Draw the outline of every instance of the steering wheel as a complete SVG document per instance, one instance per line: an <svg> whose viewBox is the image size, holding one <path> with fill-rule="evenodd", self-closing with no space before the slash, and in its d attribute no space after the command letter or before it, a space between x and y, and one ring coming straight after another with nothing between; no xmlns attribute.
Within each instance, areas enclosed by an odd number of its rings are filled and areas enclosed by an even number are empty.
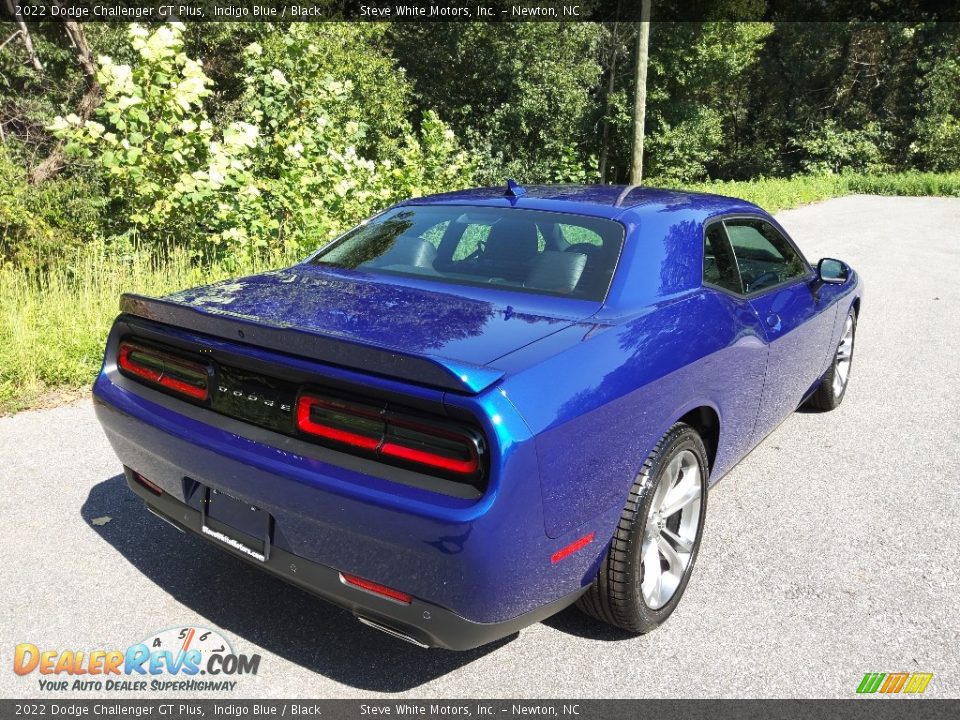
<svg viewBox="0 0 960 720"><path fill-rule="evenodd" d="M760 288L767 284L775 284L779 282L780 278L779 273L772 271L767 271L760 275L751 282L747 284L746 291L749 292ZM770 283L771 279L774 283Z"/></svg>

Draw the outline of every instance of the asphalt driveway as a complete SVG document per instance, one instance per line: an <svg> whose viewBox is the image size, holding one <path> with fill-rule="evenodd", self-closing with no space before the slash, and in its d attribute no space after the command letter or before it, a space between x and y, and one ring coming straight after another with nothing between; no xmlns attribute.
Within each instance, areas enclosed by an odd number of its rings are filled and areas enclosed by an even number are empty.
<svg viewBox="0 0 960 720"><path fill-rule="evenodd" d="M666 625L646 637L623 636L569 610L498 644L463 654L414 648L359 625L351 616L228 557L199 539L184 537L149 514L125 487L120 468L94 418L90 401L0 419L0 593L0 697L38 697L37 674L19 678L11 670L14 645L30 641L43 649L122 649L164 628L192 625L220 630L239 652L261 654L259 675L241 679L232 697L348 697L399 694L427 697L697 697L702 696L851 697L865 672L933 672L926 696L960 697L960 205L960 199L858 197L839 198L777 216L812 260L828 254L852 262L866 283L851 384L842 408L831 414L796 413L714 489L698 566L680 608Z"/></svg>

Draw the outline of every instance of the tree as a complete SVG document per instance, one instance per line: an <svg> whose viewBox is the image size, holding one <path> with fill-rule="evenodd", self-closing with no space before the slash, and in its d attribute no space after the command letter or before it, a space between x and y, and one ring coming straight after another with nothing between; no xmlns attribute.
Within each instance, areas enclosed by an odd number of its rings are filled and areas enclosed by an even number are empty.
<svg viewBox="0 0 960 720"><path fill-rule="evenodd" d="M596 177L596 162L589 157L598 151L595 104L601 77L600 54L605 28L595 23L514 22L508 23L395 23L390 31L395 56L413 83L417 110L432 107L474 151L487 157L477 181L498 185L510 176L526 182L588 181Z"/></svg>
<svg viewBox="0 0 960 720"><path fill-rule="evenodd" d="M86 121L91 117L101 101L102 93L97 78L97 66L91 49L82 26L75 21L63 21L63 27L70 40L77 62L81 67L86 87L86 91L80 101L77 113L81 120ZM45 181L60 171L66 162L62 141L55 144L49 155L30 172L30 182L35 184Z"/></svg>
<svg viewBox="0 0 960 720"><path fill-rule="evenodd" d="M631 185L640 185L642 178L644 142L644 130L646 114L646 93L650 22L650 0L642 0L641 9L641 20L638 31L638 41L634 117L633 146L631 164Z"/></svg>

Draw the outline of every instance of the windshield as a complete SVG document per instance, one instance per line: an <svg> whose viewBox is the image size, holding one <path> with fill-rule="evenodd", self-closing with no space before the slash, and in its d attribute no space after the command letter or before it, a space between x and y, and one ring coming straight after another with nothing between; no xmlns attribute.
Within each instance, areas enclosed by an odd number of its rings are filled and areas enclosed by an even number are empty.
<svg viewBox="0 0 960 720"><path fill-rule="evenodd" d="M415 276L458 284L475 284L597 301L604 300L623 244L624 230L618 223L606 219L560 213L504 208L427 205L395 208L354 229L314 257L312 262L341 268Z"/></svg>

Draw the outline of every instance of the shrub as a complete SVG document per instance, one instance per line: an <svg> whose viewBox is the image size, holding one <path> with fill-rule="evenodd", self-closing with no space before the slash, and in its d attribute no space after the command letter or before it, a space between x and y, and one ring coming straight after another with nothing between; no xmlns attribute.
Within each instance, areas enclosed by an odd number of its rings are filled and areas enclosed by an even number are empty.
<svg viewBox="0 0 960 720"><path fill-rule="evenodd" d="M82 177L61 178L35 186L28 185L25 171L11 160L4 147L0 144L0 263L11 262L33 269L41 269L59 260L65 252L99 234L104 206L99 189L92 180Z"/></svg>
<svg viewBox="0 0 960 720"><path fill-rule="evenodd" d="M859 129L853 130L841 128L835 120L829 119L802 136L793 139L792 144L802 150L806 157L801 162L801 166L806 173L815 174L837 174L841 172L871 173L882 172L890 168L884 161L884 148L890 144L890 134L881 130L878 123L872 121Z"/></svg>
<svg viewBox="0 0 960 720"><path fill-rule="evenodd" d="M212 83L200 64L183 54L182 26L173 22L150 32L136 24L130 28L130 43L139 56L132 66L100 58L104 100L97 119L84 122L75 116L58 117L51 129L68 142L66 150L92 162L104 175L119 220L107 233L112 244L127 247L134 242L187 247L198 255L213 251L227 263L241 264L260 254L315 247L375 210L399 198L469 185L473 165L450 131L434 113L426 112L419 134L407 123L400 125L395 139L376 161L363 156L358 149L377 140L367 136L368 126L355 118L353 82L330 75L317 76L325 50L311 40L309 26L294 26L284 41L285 52L266 53L256 42L248 47L244 57L247 88L239 103L238 118L219 131L208 118L203 101L212 91Z"/></svg>

